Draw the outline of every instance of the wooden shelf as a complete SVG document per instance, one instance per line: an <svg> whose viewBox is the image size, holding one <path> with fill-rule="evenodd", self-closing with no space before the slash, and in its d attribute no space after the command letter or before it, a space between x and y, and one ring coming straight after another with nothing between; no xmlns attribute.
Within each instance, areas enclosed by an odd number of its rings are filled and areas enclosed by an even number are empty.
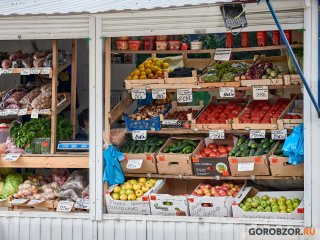
<svg viewBox="0 0 320 240"><path fill-rule="evenodd" d="M56 154L25 154L21 156L17 161L7 161L3 160L4 156L5 155L1 155L0 160L0 167L17 168L89 168L89 157L88 153L60 153Z"/></svg>
<svg viewBox="0 0 320 240"><path fill-rule="evenodd" d="M163 178L168 179L166 178L175 179L209 179L228 180L251 180L255 179L260 180L272 180L291 179L303 179L303 177L295 177L291 176L285 177L265 176L255 176L249 177L251 176L243 177L235 177L231 176L225 177L219 177L217 178L213 176L193 176L171 175L151 174L125 174L126 177L136 177L134 178L145 177Z"/></svg>
<svg viewBox="0 0 320 240"><path fill-rule="evenodd" d="M112 53L121 53L142 54L184 54L182 53L190 54L209 53L213 54L215 51L215 49L203 49L199 50L167 50L163 51L151 50L140 50L136 51L126 50L112 50ZM279 45L277 46L270 46L258 47L238 48L234 48L233 47L232 52L243 52L260 51L264 51L277 50L286 49L286 45ZM301 44L292 44L291 47L294 48L301 48L304 46Z"/></svg>

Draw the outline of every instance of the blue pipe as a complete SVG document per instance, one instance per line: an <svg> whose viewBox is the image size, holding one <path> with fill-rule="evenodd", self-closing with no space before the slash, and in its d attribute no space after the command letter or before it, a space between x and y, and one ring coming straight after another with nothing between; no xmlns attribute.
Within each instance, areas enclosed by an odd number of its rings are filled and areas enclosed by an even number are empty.
<svg viewBox="0 0 320 240"><path fill-rule="evenodd" d="M296 58L288 41L283 30L279 21L277 17L274 9L272 5L270 0L266 0L266 2L273 18L276 24L281 36L282 40L285 44L290 56L291 57L296 68L297 69L302 81L315 108L318 114L318 118L320 118L320 109L310 88L307 82Z"/></svg>

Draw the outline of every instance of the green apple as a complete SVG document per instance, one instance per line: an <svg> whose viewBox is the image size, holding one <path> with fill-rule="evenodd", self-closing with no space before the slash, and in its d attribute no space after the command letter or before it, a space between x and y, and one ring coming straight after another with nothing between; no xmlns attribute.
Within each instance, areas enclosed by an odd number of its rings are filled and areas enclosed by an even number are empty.
<svg viewBox="0 0 320 240"><path fill-rule="evenodd" d="M285 205L286 201L287 200L282 199L279 199L278 201L278 205Z"/></svg>
<svg viewBox="0 0 320 240"><path fill-rule="evenodd" d="M252 198L248 198L244 201L248 202L252 202Z"/></svg>
<svg viewBox="0 0 320 240"><path fill-rule="evenodd" d="M272 209L275 205L277 207L280 206L276 203L272 203L271 205Z"/></svg>
<svg viewBox="0 0 320 240"><path fill-rule="evenodd" d="M273 207L272 210L272 212L279 212L279 210L280 212L279 207Z"/></svg>
<svg viewBox="0 0 320 240"><path fill-rule="evenodd" d="M267 202L263 200L262 200L260 204L264 209L267 205Z"/></svg>
<svg viewBox="0 0 320 240"><path fill-rule="evenodd" d="M268 205L265 209L265 212L271 212L272 210L273 209L269 206Z"/></svg>
<svg viewBox="0 0 320 240"><path fill-rule="evenodd" d="M121 191L121 187L119 186L115 186L113 192L115 193L119 193Z"/></svg>
<svg viewBox="0 0 320 240"><path fill-rule="evenodd" d="M287 210L281 210L280 213L287 213Z"/></svg>
<svg viewBox="0 0 320 240"><path fill-rule="evenodd" d="M134 191L132 189L128 189L127 191L126 189L126 194L129 195L130 194L134 194Z"/></svg>
<svg viewBox="0 0 320 240"><path fill-rule="evenodd" d="M128 197L128 201L135 201L136 199L136 195L134 194L129 194Z"/></svg>
<svg viewBox="0 0 320 240"><path fill-rule="evenodd" d="M277 210L278 211L279 210L279 206L278 205L274 205L273 207L272 205L272 211Z"/></svg>
<svg viewBox="0 0 320 240"><path fill-rule="evenodd" d="M256 202L252 202L251 205L252 208L257 208L258 207L258 203Z"/></svg>
<svg viewBox="0 0 320 240"><path fill-rule="evenodd" d="M137 197L140 197L145 193L141 190L137 190L135 193Z"/></svg>
<svg viewBox="0 0 320 240"><path fill-rule="evenodd" d="M289 213L290 213L294 211L295 210L291 207L289 208L288 206L287 211Z"/></svg>
<svg viewBox="0 0 320 240"><path fill-rule="evenodd" d="M142 189L143 192L145 192L149 191L150 188L146 186L143 186Z"/></svg>
<svg viewBox="0 0 320 240"><path fill-rule="evenodd" d="M274 203L278 202L277 201L277 199L275 198L270 198L269 200L271 204Z"/></svg>
<svg viewBox="0 0 320 240"><path fill-rule="evenodd" d="M238 205L242 208L244 206L246 206L242 203L241 203Z"/></svg>
<svg viewBox="0 0 320 240"><path fill-rule="evenodd" d="M249 208L245 205L241 208L245 211L249 211Z"/></svg>
<svg viewBox="0 0 320 240"><path fill-rule="evenodd" d="M283 210L287 210L287 206L286 205L282 205L278 207L280 208L278 209Z"/></svg>
<svg viewBox="0 0 320 240"><path fill-rule="evenodd" d="M133 185L133 190L135 191L143 189L142 188L142 186L140 184L136 183L134 184Z"/></svg>
<svg viewBox="0 0 320 240"><path fill-rule="evenodd" d="M138 181L134 179L132 179L127 182L130 182L132 185L138 183Z"/></svg>
<svg viewBox="0 0 320 240"><path fill-rule="evenodd" d="M262 212L264 212L264 208L262 206L258 206L257 209L257 211Z"/></svg>
<svg viewBox="0 0 320 240"><path fill-rule="evenodd" d="M254 212L258 212L258 209L254 208L250 211Z"/></svg>
<svg viewBox="0 0 320 240"><path fill-rule="evenodd" d="M300 204L301 203L295 202L293 204L293 208L296 209Z"/></svg>
<svg viewBox="0 0 320 240"><path fill-rule="evenodd" d="M262 200L266 201L270 198L269 197L268 195L264 195L262 198Z"/></svg>
<svg viewBox="0 0 320 240"><path fill-rule="evenodd" d="M265 201L267 204L267 206L271 206L270 200L269 199Z"/></svg>
<svg viewBox="0 0 320 240"><path fill-rule="evenodd" d="M300 203L301 202L298 198L294 198L293 201L294 202L299 202Z"/></svg>
<svg viewBox="0 0 320 240"><path fill-rule="evenodd" d="M286 197L282 196L281 197L280 195L279 200L283 200L286 201L287 200Z"/></svg>
<svg viewBox="0 0 320 240"><path fill-rule="evenodd" d="M248 209L251 208L251 203L250 202L246 202L245 205Z"/></svg>
<svg viewBox="0 0 320 240"><path fill-rule="evenodd" d="M256 202L260 203L261 201L261 199L260 198L255 196L256 197L253 197L252 201L255 202Z"/></svg>
<svg viewBox="0 0 320 240"><path fill-rule="evenodd" d="M292 200L291 199L287 199L286 204L288 206L292 206L293 204Z"/></svg>
<svg viewBox="0 0 320 240"><path fill-rule="evenodd" d="M122 194L121 196L120 194L120 200L125 201L129 198L128 197L126 194Z"/></svg>
<svg viewBox="0 0 320 240"><path fill-rule="evenodd" d="M126 190L124 189L122 189L119 193L120 196L124 194L126 194Z"/></svg>
<svg viewBox="0 0 320 240"><path fill-rule="evenodd" d="M112 195L111 195L114 200L119 200L120 198L120 197L119 193L114 193L116 192L112 193Z"/></svg>
<svg viewBox="0 0 320 240"><path fill-rule="evenodd" d="M148 180L145 184L145 186L150 187L148 188L152 188L154 184L153 182L149 181Z"/></svg>

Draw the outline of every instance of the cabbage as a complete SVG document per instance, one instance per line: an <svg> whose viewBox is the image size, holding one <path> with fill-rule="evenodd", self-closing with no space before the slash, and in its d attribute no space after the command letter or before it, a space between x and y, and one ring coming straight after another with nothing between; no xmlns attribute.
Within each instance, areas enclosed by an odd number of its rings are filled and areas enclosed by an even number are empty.
<svg viewBox="0 0 320 240"><path fill-rule="evenodd" d="M15 193L18 192L18 188L21 183L23 182L23 178L20 174L16 173L11 173L13 174L10 174L6 177L5 182L3 189L3 192L1 196L1 199L4 199L9 197Z"/></svg>
<svg viewBox="0 0 320 240"><path fill-rule="evenodd" d="M2 195L4 187L4 182L0 182L0 197Z"/></svg>
<svg viewBox="0 0 320 240"><path fill-rule="evenodd" d="M3 176L4 177L12 173L14 173L14 169L10 168L0 168L0 176Z"/></svg>

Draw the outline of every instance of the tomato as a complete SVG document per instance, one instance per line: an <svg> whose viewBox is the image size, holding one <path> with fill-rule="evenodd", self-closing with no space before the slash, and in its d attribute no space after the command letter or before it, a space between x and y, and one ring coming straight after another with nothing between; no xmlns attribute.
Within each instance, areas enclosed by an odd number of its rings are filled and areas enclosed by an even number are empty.
<svg viewBox="0 0 320 240"><path fill-rule="evenodd" d="M292 116L292 119L302 119L302 117L300 115L296 114Z"/></svg>
<svg viewBox="0 0 320 240"><path fill-rule="evenodd" d="M216 157L216 153L215 152L211 152L209 155L209 157Z"/></svg>
<svg viewBox="0 0 320 240"><path fill-rule="evenodd" d="M208 156L209 156L212 151L210 148L206 147L203 149L205 155Z"/></svg>
<svg viewBox="0 0 320 240"><path fill-rule="evenodd" d="M228 146L226 147L228 151L229 152L234 148L232 146Z"/></svg>
<svg viewBox="0 0 320 240"><path fill-rule="evenodd" d="M217 147L213 148L212 147L212 152L218 152L218 151Z"/></svg>
<svg viewBox="0 0 320 240"><path fill-rule="evenodd" d="M217 148L217 145L213 143L211 143L207 146L212 149L214 148Z"/></svg>
<svg viewBox="0 0 320 240"><path fill-rule="evenodd" d="M236 103L233 103L231 102L227 104L226 108L231 110L235 108L236 107Z"/></svg>
<svg viewBox="0 0 320 240"><path fill-rule="evenodd" d="M222 154L224 154L228 153L228 150L224 147L220 148L219 147L219 152Z"/></svg>
<svg viewBox="0 0 320 240"><path fill-rule="evenodd" d="M197 154L197 157L203 157L205 156L201 153Z"/></svg>

